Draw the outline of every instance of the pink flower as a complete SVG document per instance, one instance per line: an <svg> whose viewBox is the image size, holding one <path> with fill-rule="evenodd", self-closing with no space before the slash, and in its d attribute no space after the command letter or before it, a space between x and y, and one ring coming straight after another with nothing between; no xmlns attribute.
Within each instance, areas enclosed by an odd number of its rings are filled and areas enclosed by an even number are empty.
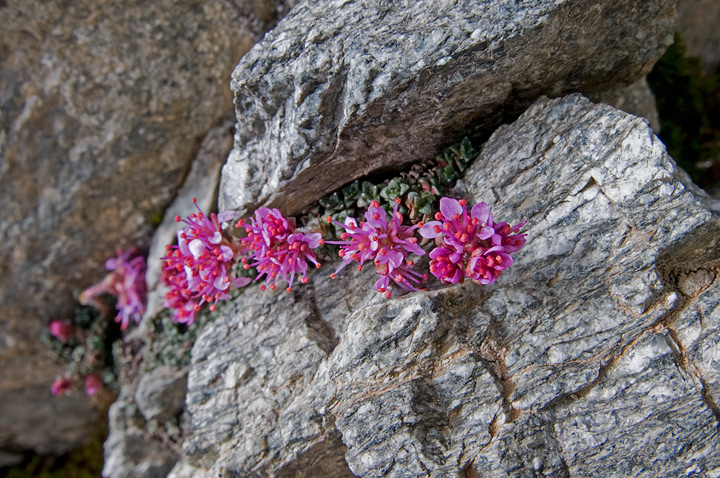
<svg viewBox="0 0 720 478"><path fill-rule="evenodd" d="M73 326L69 321L63 320L53 320L49 325L49 329L52 336L64 343L68 342L75 334L75 330Z"/></svg>
<svg viewBox="0 0 720 478"><path fill-rule="evenodd" d="M435 220L422 225L419 232L424 238L434 239L437 247L430 252L430 270L442 283L451 284L462 282L466 276L478 284L491 284L514 262L509 254L520 249L526 243L525 234L518 234L519 229L526 223L511 226L503 222L495 224L487 204L482 202L473 206L469 215L466 207L467 201L443 197L440 201L440 212L436 213Z"/></svg>
<svg viewBox="0 0 720 478"><path fill-rule="evenodd" d="M85 377L84 383L85 387L86 394L90 396L94 395L103 388L103 382L96 374L92 374Z"/></svg>
<svg viewBox="0 0 720 478"><path fill-rule="evenodd" d="M357 262L359 271L366 261L372 261L380 277L374 286L375 290L385 294L388 299L391 295L391 282L408 291L420 290L413 284L418 284L427 278L412 269L414 263L407 258L408 254L424 255L425 251L418 245L414 232L418 226L402 226L403 216L398 211L399 202L397 202L390 220L388 220L386 211L380 207L378 201L373 201L365 214L365 221L358 224L356 219L348 217L343 224L328 218L327 220L345 229L341 236L342 241L327 241L327 243L341 245L340 254L344 262L335 272L332 277L352 262Z"/></svg>
<svg viewBox="0 0 720 478"><path fill-rule="evenodd" d="M73 383L68 379L64 377L56 378L51 387L51 393L57 396L61 396L63 395L73 388Z"/></svg>
<svg viewBox="0 0 720 478"><path fill-rule="evenodd" d="M242 259L245 269L255 267L258 272L256 282L265 276L265 284L269 284L269 289L275 289L277 281L281 278L288 283L287 291L291 291L296 274L301 276L301 283L307 283L307 262L314 264L316 268L321 267L314 250L324 243L320 233L312 233L296 232L296 226L294 218L286 219L278 209L263 208L258 209L248 223L242 219L237 222L236 227L244 229L247 236L241 240L242 253L246 256ZM266 290L266 285L261 285L262 290Z"/></svg>
<svg viewBox="0 0 720 478"><path fill-rule="evenodd" d="M194 322L196 313L206 303L210 303L210 310L215 310L218 300L228 300L230 287L242 287L250 282L249 278L230 276L235 254L235 246L223 234L221 223L231 220L235 214L231 211L226 211L216 214L205 215L194 200L198 212L190 215L186 220L176 216L176 221L185 223L186 227L177 233L178 242L177 246L166 246L169 254L162 258L164 262L162 268L164 282L170 289L165 298L165 307L173 309L175 322L190 324Z"/></svg>
<svg viewBox="0 0 720 478"><path fill-rule="evenodd" d="M80 302L86 305L92 303L94 298L103 293L111 294L117 298L116 308L118 312L116 321L121 323L121 329L125 330L132 319L138 324L145 310L146 285L145 276L146 266L144 257L133 250L122 252L118 250L118 256L107 260L104 267L110 272L102 281L90 287L81 293L79 298Z"/></svg>

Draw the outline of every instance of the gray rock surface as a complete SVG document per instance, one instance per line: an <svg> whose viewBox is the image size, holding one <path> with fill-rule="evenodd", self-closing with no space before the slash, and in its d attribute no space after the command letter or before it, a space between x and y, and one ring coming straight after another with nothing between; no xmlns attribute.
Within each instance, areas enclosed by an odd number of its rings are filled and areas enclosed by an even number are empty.
<svg viewBox="0 0 720 478"><path fill-rule="evenodd" d="M643 477L712 476L720 472L719 408L720 388L720 285L715 281L720 269L718 205L697 189L667 155L664 148L643 120L575 95L557 100L540 99L514 123L495 131L459 187L470 201L488 201L497 220L527 221L528 244L515 255L515 263L497 283L485 288L469 283L386 300L372 290L373 271L345 271L334 281L328 279L334 265L327 264L291 294L250 289L222 307L195 344L186 400L191 423L176 474L192 469L196 476L305 476L422 477L637 476Z"/></svg>
<svg viewBox="0 0 720 478"><path fill-rule="evenodd" d="M103 262L120 246L146 245L153 226L173 197L208 130L233 113L227 84L232 67L274 21L277 0L212 0L203 3L165 0L150 2L8 0L0 3L0 199L4 206L0 227L0 376L0 447L12 450L32 448L43 453L60 453L77 444L97 418L83 394L54 401L47 390L60 370L43 350L37 338L52 316L63 316L72 306L72 290L85 288L104 276Z"/></svg>
<svg viewBox="0 0 720 478"><path fill-rule="evenodd" d="M179 456L177 452L157 438L149 436L146 423L133 399L132 388L126 387L112 406L109 413L110 425L110 433L104 445L105 453L105 459L103 471L103 478L165 478L178 461Z"/></svg>
<svg viewBox="0 0 720 478"><path fill-rule="evenodd" d="M161 366L140 377L134 397L138 410L147 421L156 420L163 422L178 415L183 411L187 386L187 370L169 366Z"/></svg>
<svg viewBox="0 0 720 478"><path fill-rule="evenodd" d="M517 116L542 94L557 96L577 91L604 102L606 90L632 84L646 74L673 39L675 0L632 1L563 0L466 2L413 2L324 0L299 3L234 69L232 85L238 122L234 149L223 171L220 195L221 208L241 208L264 202L295 214L309 203L353 179L373 173L386 172L435 155L442 146L466 136L485 138L500 124Z"/></svg>

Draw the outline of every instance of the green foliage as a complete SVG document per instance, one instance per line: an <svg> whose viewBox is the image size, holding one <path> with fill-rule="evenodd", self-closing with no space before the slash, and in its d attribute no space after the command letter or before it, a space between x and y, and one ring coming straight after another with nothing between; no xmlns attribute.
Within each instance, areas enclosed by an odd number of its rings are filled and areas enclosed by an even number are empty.
<svg viewBox="0 0 720 478"><path fill-rule="evenodd" d="M198 332L209 319L210 313L206 308L197 314L195 322L188 326L173 322L169 311L165 310L147 322L147 343L143 358L143 371L147 372L162 365L185 366L190 364L190 353Z"/></svg>
<svg viewBox="0 0 720 478"><path fill-rule="evenodd" d="M717 158L720 151L720 71L709 73L703 72L699 58L688 57L681 37L676 34L675 43L671 45L648 76L648 82L656 98L661 122L661 131L659 136L666 145L669 153L678 164L686 170L697 184L706 188L720 181L720 163Z"/></svg>
<svg viewBox="0 0 720 478"><path fill-rule="evenodd" d="M460 143L449 147L434 159L421 164L413 165L411 169L396 176L377 183L356 180L345 186L340 190L322 198L300 218L300 223L310 229L321 232L326 239L330 233L336 240L344 230L334 225L328 226L325 219L328 215L338 222L343 222L346 217L361 217L365 210L372 201L377 201L388 211L392 211L398 198L400 198L399 212L408 215L412 223L420 222L431 214L440 198L457 180L477 154L467 137ZM330 251L333 246L323 246Z"/></svg>

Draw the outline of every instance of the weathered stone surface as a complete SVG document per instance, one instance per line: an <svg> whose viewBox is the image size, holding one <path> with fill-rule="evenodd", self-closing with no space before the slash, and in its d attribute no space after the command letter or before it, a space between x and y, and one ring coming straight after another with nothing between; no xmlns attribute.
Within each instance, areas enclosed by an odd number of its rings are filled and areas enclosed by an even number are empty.
<svg viewBox="0 0 720 478"><path fill-rule="evenodd" d="M326 0L300 3L234 69L232 85L238 121L234 150L223 170L220 195L221 208L239 208L267 202L290 214L350 180L372 173L381 172L434 156L440 147L466 136L485 138L500 124L517 116L542 94L557 96L578 90L597 100L605 100L605 90L635 82L647 73L672 40L675 8L674 0L635 1L547 0L528 2L497 0L491 2Z"/></svg>
<svg viewBox="0 0 720 478"><path fill-rule="evenodd" d="M678 23L677 27L687 48L687 53L692 56L700 57L705 68L709 71L715 70L720 64L720 30L718 26L720 22L720 3L714 0L679 0L677 8L678 14Z"/></svg>
<svg viewBox="0 0 720 478"><path fill-rule="evenodd" d="M0 338L0 412L0 449L34 448L45 453L59 453L76 444L96 419L87 399L78 394L62 401L52 400L47 389L60 370L42 350L37 337L52 315L65 315L72 303L72 291L92 284L104 274L103 264L117 246L146 245L154 220L172 199L206 131L232 113L231 96L226 87L231 68L273 22L278 1L237 0L133 2L8 0L0 3L0 199L4 206L0 229Z"/></svg>
<svg viewBox="0 0 720 478"><path fill-rule="evenodd" d="M110 425L110 434L104 445L105 453L105 461L103 471L103 478L165 478L178 461L178 454L158 440L148 437L147 426L133 399L132 388L126 387L112 406L109 413Z"/></svg>
<svg viewBox="0 0 720 478"><path fill-rule="evenodd" d="M138 383L134 397L138 410L146 420L156 420L163 422L181 413L184 408L184 401L187 388L187 369L178 369L177 367L163 366L155 369L141 377Z"/></svg>
<svg viewBox="0 0 720 478"><path fill-rule="evenodd" d="M632 114L647 119L651 127L657 135L660 131L660 121L656 103L655 97L648 85L646 77L628 86L621 86L603 92L601 97L602 101L611 105L618 109Z"/></svg>
<svg viewBox="0 0 720 478"><path fill-rule="evenodd" d="M718 420L720 313L718 207L677 168L644 121L604 105L594 105L578 94L559 100L541 99L513 124L501 128L492 136L460 186L470 201L488 201L496 218L513 222L527 220L528 243L498 282L482 288L470 283L385 300L372 289L373 271L344 272L334 281L328 279L333 266L327 263L306 286L290 294L248 290L223 307L195 344L187 400L192 429L184 444L184 464L201 476L436 476L622 476L673 477L695 472L711 475L720 471Z"/></svg>

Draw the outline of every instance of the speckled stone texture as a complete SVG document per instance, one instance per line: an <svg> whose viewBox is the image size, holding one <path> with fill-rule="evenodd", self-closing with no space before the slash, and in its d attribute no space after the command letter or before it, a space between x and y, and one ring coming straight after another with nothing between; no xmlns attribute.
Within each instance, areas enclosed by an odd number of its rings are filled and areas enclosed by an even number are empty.
<svg viewBox="0 0 720 478"><path fill-rule="evenodd" d="M675 16L675 0L634 1L628 0L449 1L326 0L301 2L235 67L232 84L238 121L234 149L223 171L220 196L221 208L244 208L261 203L272 204L291 214L355 178L398 169L409 163L435 156L441 147L466 136L485 139L502 123L514 119L542 94L556 96L579 91L596 100L607 101L604 91L640 81L671 42Z"/></svg>
<svg viewBox="0 0 720 478"><path fill-rule="evenodd" d="M183 458L171 476L224 477L285 476L439 477L626 476L649 477L714 476L720 472L720 408L720 285L715 281L720 268L718 204L690 183L643 120L576 95L557 100L541 99L513 123L496 130L459 185L468 201L488 201L496 220L527 221L528 244L515 255L515 263L493 286L481 287L469 283L386 299L372 290L373 270L345 271L334 281L328 278L335 265L327 264L291 294L250 289L223 306L195 343L185 403L192 423L183 447Z"/></svg>
<svg viewBox="0 0 720 478"><path fill-rule="evenodd" d="M232 67L274 21L278 1L240 0L125 2L97 0L11 0L0 2L0 200L4 208L0 222L0 411L0 448L19 451L33 449L46 454L59 453L78 443L97 419L88 400L80 394L54 401L48 387L61 371L43 351L38 336L51 318L71 313L73 290L82 290L104 276L104 260L114 254L115 246L146 245L155 220L172 199L208 130L232 114L232 98L227 86Z"/></svg>

